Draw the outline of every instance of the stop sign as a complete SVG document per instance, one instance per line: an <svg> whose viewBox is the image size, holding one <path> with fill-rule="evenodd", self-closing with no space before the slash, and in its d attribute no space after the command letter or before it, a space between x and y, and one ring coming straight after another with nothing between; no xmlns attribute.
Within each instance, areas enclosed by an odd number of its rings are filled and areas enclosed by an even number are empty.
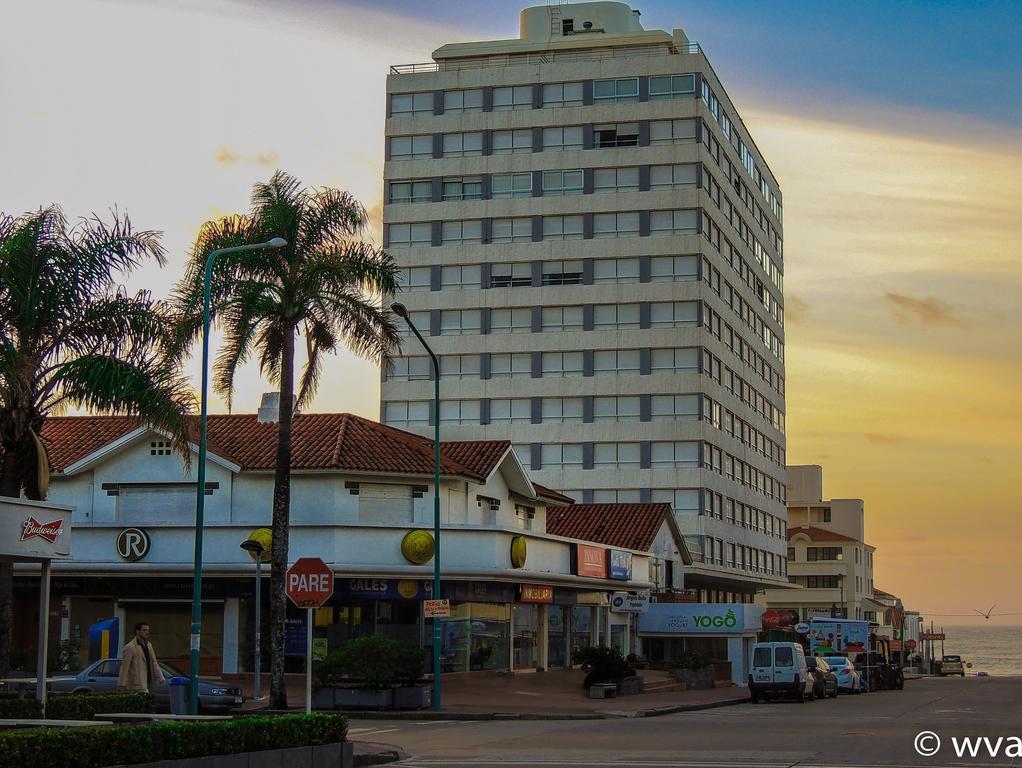
<svg viewBox="0 0 1022 768"><path fill-rule="evenodd" d="M319 608L329 599L334 590L334 575L330 568L319 558L300 558L287 570L285 578L287 596L298 608Z"/></svg>

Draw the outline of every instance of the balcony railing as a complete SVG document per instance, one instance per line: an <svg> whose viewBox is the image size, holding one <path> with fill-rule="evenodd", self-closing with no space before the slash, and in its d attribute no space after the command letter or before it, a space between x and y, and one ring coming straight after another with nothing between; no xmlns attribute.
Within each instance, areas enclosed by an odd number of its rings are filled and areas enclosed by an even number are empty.
<svg viewBox="0 0 1022 768"><path fill-rule="evenodd" d="M665 45L600 49L587 51L573 51L483 56L461 59L451 59L440 62L432 62L397 65L390 66L390 74L411 74L511 66L523 64L537 65L559 63L584 62L669 55ZM695 54L701 52L701 47L695 41L678 46L678 52L682 54Z"/></svg>

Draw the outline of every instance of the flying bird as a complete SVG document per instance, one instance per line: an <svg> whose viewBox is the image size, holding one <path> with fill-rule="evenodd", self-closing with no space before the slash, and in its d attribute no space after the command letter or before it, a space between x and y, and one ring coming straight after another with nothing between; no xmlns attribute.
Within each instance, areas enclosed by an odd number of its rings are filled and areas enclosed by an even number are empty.
<svg viewBox="0 0 1022 768"><path fill-rule="evenodd" d="M985 613L976 609L973 609L976 613L982 616L988 620L990 619L994 608L997 604L996 603L991 606L989 610Z"/></svg>

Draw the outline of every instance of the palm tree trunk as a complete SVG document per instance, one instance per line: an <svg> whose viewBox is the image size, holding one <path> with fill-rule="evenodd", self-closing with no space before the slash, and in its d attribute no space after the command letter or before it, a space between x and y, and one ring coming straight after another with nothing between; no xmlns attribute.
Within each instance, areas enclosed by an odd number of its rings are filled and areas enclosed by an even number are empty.
<svg viewBox="0 0 1022 768"><path fill-rule="evenodd" d="M284 669L284 628L287 610L287 600L285 590L285 574L288 564L291 455L291 435L293 411L294 329L288 329L285 334L280 365L280 396L278 418L278 437L272 508L271 581L270 630L271 668L270 709L287 709L287 696Z"/></svg>
<svg viewBox="0 0 1022 768"><path fill-rule="evenodd" d="M13 562L0 562L0 677L6 677L10 666L10 655L12 636L13 604ZM8 448L4 451L0 476L0 496L20 497L20 481L17 471L17 458L14 450Z"/></svg>

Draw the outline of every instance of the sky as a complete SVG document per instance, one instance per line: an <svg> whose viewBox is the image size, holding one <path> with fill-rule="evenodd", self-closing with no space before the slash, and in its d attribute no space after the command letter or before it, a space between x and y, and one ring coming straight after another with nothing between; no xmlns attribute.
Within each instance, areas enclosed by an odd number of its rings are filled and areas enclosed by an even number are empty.
<svg viewBox="0 0 1022 768"><path fill-rule="evenodd" d="M822 464L828 497L865 499L868 540L877 547L876 584L942 624L959 624L975 608L1022 613L1020 460L1022 352L1022 98L1021 4L1009 2L819 2L661 0L638 3L646 29L682 27L706 52L781 185L784 200L788 463ZM55 201L71 216L126 210L138 228L163 230L170 264L135 273L125 284L165 297L176 281L198 228L209 218L246 210L251 185L283 167L310 185L347 188L369 208L378 240L382 194L384 87L389 64L430 61L430 51L446 42L517 37L518 3L447 2L304 0L42 0L32 3L0 0L9 35L0 51L0 212L19 213ZM378 416L378 373L373 365L344 353L329 361L313 409ZM252 366L240 378L235 411L253 411L269 386ZM1022 616L995 620L1022 624ZM226 410L215 398L210 411Z"/></svg>

